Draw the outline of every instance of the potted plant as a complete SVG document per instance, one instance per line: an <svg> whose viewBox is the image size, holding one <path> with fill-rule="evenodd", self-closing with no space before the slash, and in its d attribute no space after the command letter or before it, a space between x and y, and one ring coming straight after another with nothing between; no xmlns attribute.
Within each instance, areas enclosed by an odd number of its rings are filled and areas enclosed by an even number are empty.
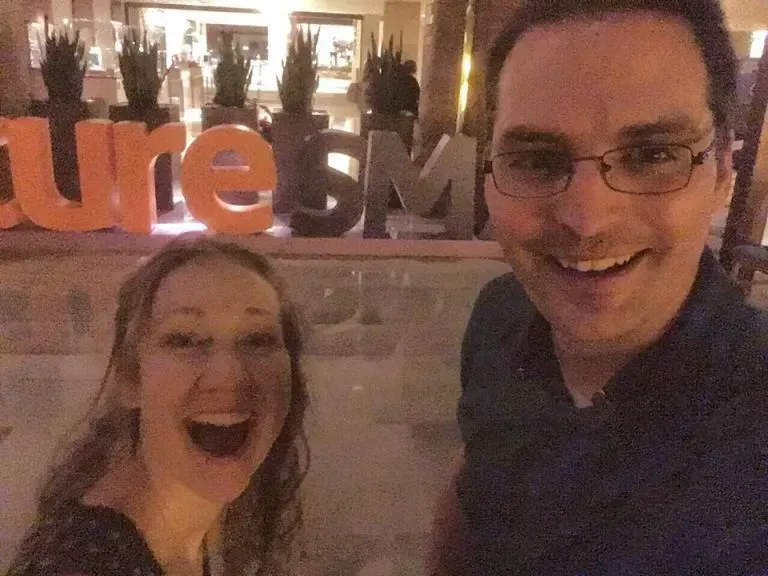
<svg viewBox="0 0 768 576"><path fill-rule="evenodd" d="M272 136L277 168L278 183L273 198L273 208L276 213L291 213L299 205L306 208L323 209L327 207L326 185L324 187L325 162L321 162L320 141L316 136L319 130L328 127L327 114L324 124L313 119L313 99L319 83L316 48L320 30L313 37L309 29L300 28L289 45L287 56L283 64L282 78L278 78L278 90L283 110L272 114Z"/></svg>
<svg viewBox="0 0 768 576"><path fill-rule="evenodd" d="M67 199L77 201L81 200L75 132L75 123L89 118L88 106L82 99L85 76L88 65L86 45L81 39L79 30L75 30L71 37L68 29L52 29L46 16L44 29L45 42L39 39L40 45L44 47L41 56L41 73L48 95L47 102L33 101L30 105L29 114L49 119L55 181L60 192Z"/></svg>
<svg viewBox="0 0 768 576"><path fill-rule="evenodd" d="M213 102L202 108L202 127L204 131L216 126L229 124L244 126L260 132L259 117L259 108L250 106L248 100L248 95L253 73L253 69L250 59L245 54L239 42L234 42L234 33L225 30L221 35L219 46L220 58L214 73L214 80L216 91ZM258 191L233 191L218 194L225 202L237 205L249 205L259 202ZM243 166L243 160L237 152L223 151L218 154L213 163L218 166Z"/></svg>
<svg viewBox="0 0 768 576"><path fill-rule="evenodd" d="M371 48L368 53L364 70L365 98L370 111L361 116L361 136L367 140L370 131L388 131L398 133L410 155L413 147L415 117L402 112L402 79L407 73L402 62L402 33L401 31L399 49L394 51L394 36L390 36L388 44L379 56L375 36L371 33ZM403 207L399 197L393 186L390 186L389 208L399 209Z"/></svg>
<svg viewBox="0 0 768 576"><path fill-rule="evenodd" d="M157 101L165 76L159 72L158 45L148 40L146 31L141 35L135 30L129 30L123 35L121 52L118 56L120 71L128 104L110 106L109 117L113 122L128 121L144 122L151 131L165 124L179 121L179 109L174 106L160 106ZM163 154L156 160L155 171L156 205L159 212L167 212L173 209L173 175L171 154Z"/></svg>
<svg viewBox="0 0 768 576"><path fill-rule="evenodd" d="M363 115L361 125L361 135L366 139L370 131L392 131L398 133L409 151L412 151L415 117L403 114L401 108L401 80L407 73L404 68L402 58L402 34L401 32L399 49L394 51L394 39L391 35L388 44L379 56L375 36L371 34L371 48L367 55L363 81L365 85L366 101L371 111Z"/></svg>
<svg viewBox="0 0 768 576"><path fill-rule="evenodd" d="M248 106L248 92L251 84L253 69L250 59L246 57L239 42L234 42L234 36L232 32L226 31L221 34L220 45L220 60L214 72L214 80L216 91L213 103L205 106L202 112L202 127L204 131L220 124L235 124L245 126L258 131L258 109Z"/></svg>

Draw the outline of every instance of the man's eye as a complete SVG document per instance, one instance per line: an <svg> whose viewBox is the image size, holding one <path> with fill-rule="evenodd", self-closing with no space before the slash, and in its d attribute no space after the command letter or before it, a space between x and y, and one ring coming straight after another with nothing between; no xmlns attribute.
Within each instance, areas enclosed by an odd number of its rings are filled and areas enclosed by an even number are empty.
<svg viewBox="0 0 768 576"><path fill-rule="evenodd" d="M211 340L192 333L174 332L176 333L169 333L161 338L161 344L163 347L175 349L182 349L199 348L207 346Z"/></svg>
<svg viewBox="0 0 768 576"><path fill-rule="evenodd" d="M645 166L662 165L672 162L676 162L680 159L674 148L666 147L644 147L625 151L622 161L625 165L632 166Z"/></svg>
<svg viewBox="0 0 768 576"><path fill-rule="evenodd" d="M515 170L539 173L545 175L560 175L568 172L570 165L570 161L563 154L545 151L533 151L529 152L521 152L510 155L508 165L510 169Z"/></svg>

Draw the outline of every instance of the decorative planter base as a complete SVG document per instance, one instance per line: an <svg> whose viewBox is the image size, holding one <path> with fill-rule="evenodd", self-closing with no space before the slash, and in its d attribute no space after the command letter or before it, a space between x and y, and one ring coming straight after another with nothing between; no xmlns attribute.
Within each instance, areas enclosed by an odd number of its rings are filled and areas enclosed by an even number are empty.
<svg viewBox="0 0 768 576"><path fill-rule="evenodd" d="M150 132L165 124L180 121L179 110L177 106L162 106L153 110L136 110L126 105L109 106L109 119L114 122L127 121L145 122ZM166 213L174 209L173 192L174 180L172 158L170 154L164 154L158 157L155 166L155 178L156 204L158 213Z"/></svg>
<svg viewBox="0 0 768 576"><path fill-rule="evenodd" d="M69 200L80 201L81 196L75 132L75 124L90 117L87 102L81 102L31 101L29 109L29 114L34 117L45 118L49 121L55 182L62 196Z"/></svg>
<svg viewBox="0 0 768 576"><path fill-rule="evenodd" d="M277 113L273 114L273 148L276 160L278 181L276 189L273 194L273 210L279 214L290 214L299 206L322 210L327 208L327 183L325 166L328 157L323 153L318 136L319 132L311 118L304 116Z"/></svg>
<svg viewBox="0 0 768 576"><path fill-rule="evenodd" d="M211 105L205 105L202 110L202 130L204 131L216 126L228 124L239 125L258 131L258 110L253 108L242 108L226 107Z"/></svg>

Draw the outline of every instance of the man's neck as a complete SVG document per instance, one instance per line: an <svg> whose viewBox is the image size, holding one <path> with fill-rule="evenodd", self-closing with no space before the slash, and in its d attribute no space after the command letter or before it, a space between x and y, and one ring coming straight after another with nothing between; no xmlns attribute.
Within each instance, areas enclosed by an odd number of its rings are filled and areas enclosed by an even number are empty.
<svg viewBox="0 0 768 576"><path fill-rule="evenodd" d="M556 353L565 384L576 408L584 408L592 405L594 396L602 390L607 384L631 359L635 355L631 353L594 356L577 352L567 348L563 350L555 343Z"/></svg>
<svg viewBox="0 0 768 576"><path fill-rule="evenodd" d="M603 390L610 380L615 376L639 354L659 340L668 329L676 316L674 313L667 322L652 326L646 326L641 334L629 335L620 341L601 343L585 343L568 337L553 330L553 344L565 384L576 406L581 408L591 406L595 395Z"/></svg>

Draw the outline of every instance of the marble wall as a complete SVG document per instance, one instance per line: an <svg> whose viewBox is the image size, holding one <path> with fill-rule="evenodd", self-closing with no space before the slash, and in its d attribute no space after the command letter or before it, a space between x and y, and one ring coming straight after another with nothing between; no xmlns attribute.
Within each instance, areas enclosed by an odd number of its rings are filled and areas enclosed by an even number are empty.
<svg viewBox="0 0 768 576"><path fill-rule="evenodd" d="M308 426L313 454L312 470L305 484L307 575L362 575L373 576L418 574L427 540L434 502L459 443L455 422L460 340L475 297L485 282L507 270L505 263L490 260L430 259L283 259L277 263L306 319L306 366L313 400ZM97 388L111 340L111 321L119 282L138 261L140 254L63 254L0 261L0 425L13 428L5 440L0 440L0 571L6 565L33 512L35 488L60 435L78 418Z"/></svg>

